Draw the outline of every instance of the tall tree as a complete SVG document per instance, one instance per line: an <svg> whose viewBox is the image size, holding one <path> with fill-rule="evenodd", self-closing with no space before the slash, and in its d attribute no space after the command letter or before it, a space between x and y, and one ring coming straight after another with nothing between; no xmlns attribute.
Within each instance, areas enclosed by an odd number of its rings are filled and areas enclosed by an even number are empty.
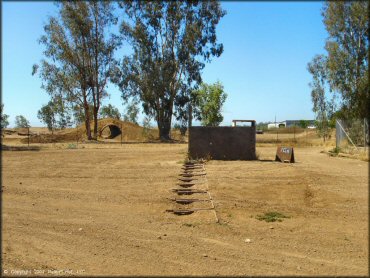
<svg viewBox="0 0 370 278"><path fill-rule="evenodd" d="M369 82L368 78L369 74L368 62L369 56L369 28L368 1L327 1L324 5L322 13L325 26L329 36L326 42L325 49L327 50L325 72L325 77L332 92L336 92L340 95L342 115L348 118L360 118L369 117L368 113L370 101Z"/></svg>
<svg viewBox="0 0 370 278"><path fill-rule="evenodd" d="M54 103L51 101L49 101L48 104L42 106L40 110L38 112L37 116L40 120L46 124L48 129L53 132L56 126L56 113Z"/></svg>
<svg viewBox="0 0 370 278"><path fill-rule="evenodd" d="M107 32L111 26L117 24L118 20L113 13L114 9L110 1L100 1L96 0L94 1L88 2L91 15L91 21L93 24L91 31L92 42L91 40L91 53L93 57L91 64L92 72L90 81L92 85L92 94L94 109L93 113L94 117L94 138L97 138L98 126L98 115L101 104L101 100L108 95L105 89L109 80L112 76L117 65L117 62L114 57L115 50L119 47L121 43L119 37L113 33L107 38Z"/></svg>
<svg viewBox="0 0 370 278"><path fill-rule="evenodd" d="M37 115L39 119L47 125L48 129L53 132L55 128L63 129L72 125L71 112L71 107L67 106L69 105L59 97L54 97L54 98L47 103L47 104L42 106Z"/></svg>
<svg viewBox="0 0 370 278"><path fill-rule="evenodd" d="M226 101L227 95L224 91L224 87L219 81L214 84L210 84L202 83L199 89L198 89L193 92L193 96L195 103L193 113L197 114L199 119L204 126L218 126L223 121L223 117L221 113L223 104Z"/></svg>
<svg viewBox="0 0 370 278"><path fill-rule="evenodd" d="M4 114L4 104L1 104L1 112L0 110L1 118L1 129L5 128L9 125L9 121L8 120L9 116L6 114Z"/></svg>
<svg viewBox="0 0 370 278"><path fill-rule="evenodd" d="M331 119L335 111L335 101L328 96L328 90L330 90L330 87L327 81L327 59L322 55L317 55L308 65L308 71L312 74L313 78L312 82L310 83L311 91L311 96L313 104L313 110L316 115L316 124L318 133L322 137L324 141L329 137L331 128L329 120Z"/></svg>
<svg viewBox="0 0 370 278"><path fill-rule="evenodd" d="M83 108L87 139L97 138L97 126L98 114L102 100L107 94L105 88L115 66L114 52L120 43L117 36L110 32L110 27L117 23L117 19L113 14L113 4L109 1L98 1L78 1L58 2L59 12L58 17L50 17L48 22L44 27L45 35L41 36L40 43L45 46L44 56L47 58L41 61L41 77L44 82L42 86L52 97L59 96L72 104ZM91 133L90 123L91 119L90 114L91 104L93 110L94 126L93 137ZM38 64L33 67L33 75L38 70Z"/></svg>
<svg viewBox="0 0 370 278"><path fill-rule="evenodd" d="M19 115L15 117L15 127L18 128L25 128L30 127L30 124L28 120L22 115Z"/></svg>
<svg viewBox="0 0 370 278"><path fill-rule="evenodd" d="M122 60L121 72L117 76L116 81L123 93L123 99L136 96L142 101L144 113L155 118L158 126L160 138L164 140L170 139L171 120L173 115L177 116L190 100L190 93L201 81L201 72L205 65L205 62L209 62L213 56L220 56L223 51L223 45L217 43L216 28L219 21L225 14L218 1L127 1L119 3L127 15L128 20L123 22L120 29L123 37L131 43L133 50L133 55Z"/></svg>

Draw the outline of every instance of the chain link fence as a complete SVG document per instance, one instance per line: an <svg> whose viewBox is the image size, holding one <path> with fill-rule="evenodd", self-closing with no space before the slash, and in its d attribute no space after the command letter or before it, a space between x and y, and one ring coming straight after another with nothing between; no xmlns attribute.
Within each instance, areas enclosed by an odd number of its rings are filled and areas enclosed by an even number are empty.
<svg viewBox="0 0 370 278"><path fill-rule="evenodd" d="M337 149L341 148L350 147L359 150L363 148L366 150L369 146L370 142L369 141L369 123L367 119L363 119L349 120L338 119L336 122L336 145Z"/></svg>

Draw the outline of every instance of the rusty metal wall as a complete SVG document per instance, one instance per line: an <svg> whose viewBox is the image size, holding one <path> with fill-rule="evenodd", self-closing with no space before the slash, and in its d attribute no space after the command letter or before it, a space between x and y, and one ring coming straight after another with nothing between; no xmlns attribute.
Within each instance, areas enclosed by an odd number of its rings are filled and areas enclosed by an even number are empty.
<svg viewBox="0 0 370 278"><path fill-rule="evenodd" d="M190 127L189 132L189 142L188 149L189 155L192 159L203 158L208 158L216 160L256 160L256 130L255 126L250 127L240 126L242 127L235 126L237 127Z"/></svg>

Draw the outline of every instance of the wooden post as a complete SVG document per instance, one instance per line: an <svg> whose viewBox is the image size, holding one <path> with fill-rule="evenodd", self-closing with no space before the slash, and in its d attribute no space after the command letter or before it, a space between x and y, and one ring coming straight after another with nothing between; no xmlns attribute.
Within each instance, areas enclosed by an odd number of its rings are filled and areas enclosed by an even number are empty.
<svg viewBox="0 0 370 278"><path fill-rule="evenodd" d="M120 138L121 142L121 147L122 145L122 138L123 134L122 127L122 122L120 125L121 130L121 134Z"/></svg>
<svg viewBox="0 0 370 278"><path fill-rule="evenodd" d="M30 141L30 137L29 126L27 127L28 129L28 146L29 148Z"/></svg>

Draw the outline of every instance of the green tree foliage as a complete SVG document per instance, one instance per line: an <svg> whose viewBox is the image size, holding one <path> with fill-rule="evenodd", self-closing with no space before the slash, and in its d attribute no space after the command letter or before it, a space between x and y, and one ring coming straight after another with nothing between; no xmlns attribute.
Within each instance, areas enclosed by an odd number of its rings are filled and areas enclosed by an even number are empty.
<svg viewBox="0 0 370 278"><path fill-rule="evenodd" d="M190 93L201 81L201 72L205 65L205 62L209 62L213 56L219 57L223 51L223 45L217 43L216 26L225 13L217 1L126 1L120 3L127 16L128 20L122 23L120 30L124 38L130 42L133 49L133 55L123 59L121 70L118 74L115 82L119 85L124 99L134 96L138 97L143 105L144 113L155 118L158 126L160 138L166 140L170 138L172 116L180 117L185 114L184 109L190 100Z"/></svg>
<svg viewBox="0 0 370 278"><path fill-rule="evenodd" d="M132 122L133 123L138 124L138 115L140 111L139 107L138 106L138 101L134 99L133 101L127 103L126 111L123 118L124 118L124 121Z"/></svg>
<svg viewBox="0 0 370 278"><path fill-rule="evenodd" d="M186 135L186 132L188 128L187 124L188 124L187 122L183 121L179 122L176 122L174 125L174 129L175 129L179 130L181 135L184 136Z"/></svg>
<svg viewBox="0 0 370 278"><path fill-rule="evenodd" d="M29 121L22 115L19 115L15 117L15 127L18 128L25 128L30 127Z"/></svg>
<svg viewBox="0 0 370 278"><path fill-rule="evenodd" d="M107 118L120 119L121 117L120 113L118 108L113 106L114 105L109 104L107 105L102 107L100 111L100 116L103 118Z"/></svg>
<svg viewBox="0 0 370 278"><path fill-rule="evenodd" d="M86 119L85 110L83 106L79 105L75 105L73 106L72 107L72 112L74 120L75 125L77 126L86 123ZM88 110L89 115L89 119L93 119L93 106L94 105L90 104Z"/></svg>
<svg viewBox="0 0 370 278"><path fill-rule="evenodd" d="M256 125L256 129L259 130L265 131L268 130L268 122L260 122Z"/></svg>
<svg viewBox="0 0 370 278"><path fill-rule="evenodd" d="M193 91L193 97L195 101L195 106L193 107L193 111L201 122L203 126L218 126L223 121L223 117L221 113L223 104L226 101L227 95L224 91L224 87L219 81L213 84L202 83L199 89Z"/></svg>
<svg viewBox="0 0 370 278"><path fill-rule="evenodd" d="M6 114L4 114L4 104L1 104L1 129L5 128L9 125L9 121L8 120L9 116Z"/></svg>
<svg viewBox="0 0 370 278"><path fill-rule="evenodd" d="M113 55L119 44L118 38L109 31L111 26L117 23L117 19L113 14L113 4L109 1L59 1L58 6L58 16L49 18L48 22L44 27L45 35L41 36L40 43L45 46L44 59L40 62L41 70L40 76L43 81L42 87L53 97L59 96L74 105L83 108L87 139L92 139L90 124L91 119L89 110L92 108L94 123L94 138L97 138L97 126L98 114L102 99L107 96L106 85L116 65ZM37 70L40 65L33 65L33 75Z"/></svg>
<svg viewBox="0 0 370 278"><path fill-rule="evenodd" d="M145 116L142 122L143 129L142 132L143 136L149 138L150 132L151 127L152 129L151 122L151 117L149 116Z"/></svg>
<svg viewBox="0 0 370 278"><path fill-rule="evenodd" d="M59 106L56 111L57 117L57 128L64 129L73 125L72 118L70 112L70 108L61 107Z"/></svg>
<svg viewBox="0 0 370 278"><path fill-rule="evenodd" d="M46 124L49 130L54 131L55 128L63 129L72 125L71 117L70 113L70 109L62 99L57 97L50 101L45 105L42 106L37 115L40 120Z"/></svg>
<svg viewBox="0 0 370 278"><path fill-rule="evenodd" d="M313 110L316 116L316 125L318 133L322 137L324 141L329 137L331 129L329 120L330 120L335 111L335 102L331 99L328 98L328 92L327 92L329 85L327 82L327 73L326 68L327 62L326 58L322 55L317 55L308 65L308 71L313 75L313 80L310 84L311 90L311 97L313 104Z"/></svg>
<svg viewBox="0 0 370 278"><path fill-rule="evenodd" d="M369 1L327 1L323 9L324 22L329 35L326 45L326 49L328 53L328 76L332 89L338 91L342 98L344 111L348 111L349 118L363 118L368 116L369 102L370 98L369 89L369 70L368 66L369 50L369 16L368 11Z"/></svg>
<svg viewBox="0 0 370 278"><path fill-rule="evenodd" d="M326 42L325 48L328 54L324 57L325 63L323 70L331 92L337 93L340 97L342 115L349 119L368 117L370 96L369 89L369 71L368 67L369 43L369 28L368 1L327 1L324 5L322 14L324 23L329 36Z"/></svg>
<svg viewBox="0 0 370 278"><path fill-rule="evenodd" d="M299 127L306 129L309 125L309 121L305 120L300 120L299 123Z"/></svg>
<svg viewBox="0 0 370 278"><path fill-rule="evenodd" d="M37 116L41 121L45 123L50 131L52 131L55 129L56 123L56 113L54 103L51 101L49 101L48 104L42 106L40 110L38 112Z"/></svg>

